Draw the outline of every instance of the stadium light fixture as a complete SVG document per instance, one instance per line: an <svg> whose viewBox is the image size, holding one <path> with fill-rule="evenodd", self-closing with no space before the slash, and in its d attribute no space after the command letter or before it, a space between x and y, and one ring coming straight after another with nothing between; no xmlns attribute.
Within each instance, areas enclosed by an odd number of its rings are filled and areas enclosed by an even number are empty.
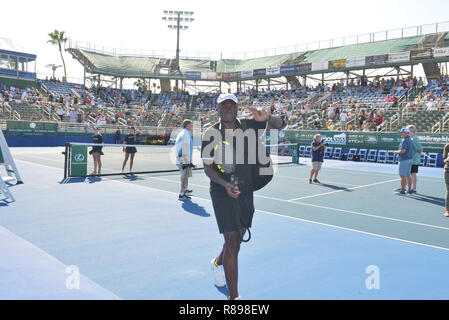
<svg viewBox="0 0 449 320"><path fill-rule="evenodd" d="M163 12L165 16L162 17L162 20L170 23L167 27L172 30L175 29L177 30L177 38L176 61L176 69L179 73L180 69L179 64L179 51L180 53L179 44L180 30L187 30L189 27L180 23L189 23L194 21L194 19L185 16L193 16L194 12L190 11L168 10L164 10ZM176 25L170 24L172 23L176 23Z"/></svg>

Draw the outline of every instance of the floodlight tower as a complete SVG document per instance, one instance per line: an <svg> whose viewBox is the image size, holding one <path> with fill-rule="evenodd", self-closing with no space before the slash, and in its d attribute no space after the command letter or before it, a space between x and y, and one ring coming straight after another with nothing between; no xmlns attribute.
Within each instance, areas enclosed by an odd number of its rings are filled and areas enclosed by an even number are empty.
<svg viewBox="0 0 449 320"><path fill-rule="evenodd" d="M162 20L169 23L168 26L169 29L177 31L177 37L176 60L176 71L180 73L179 60L179 53L180 51L179 46L180 30L187 30L188 26L183 24L193 22L194 20L193 16L194 12L188 11L182 11L164 10Z"/></svg>

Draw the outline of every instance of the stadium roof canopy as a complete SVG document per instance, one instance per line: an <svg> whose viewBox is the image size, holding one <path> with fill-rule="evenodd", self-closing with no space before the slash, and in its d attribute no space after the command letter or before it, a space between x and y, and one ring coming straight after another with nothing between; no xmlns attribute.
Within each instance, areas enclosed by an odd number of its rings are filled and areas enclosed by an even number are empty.
<svg viewBox="0 0 449 320"><path fill-rule="evenodd" d="M176 72L176 63L175 59L155 54L146 56L119 52L119 50L105 51L102 46L73 44L70 40L68 50L90 73L129 78L161 78L211 80L234 80L238 78L278 77L288 73L299 75L309 73L342 71L369 68L380 68L384 66L397 66L415 64L420 62L449 61L449 48L443 53L433 54L433 49L449 47L449 21L446 27L445 23L430 25L430 32L422 32L423 26L411 28L412 32L408 33L407 29L399 29L400 35L389 36L394 30L380 33L380 41L377 33L368 34L371 40L360 43L358 36L356 43L349 41L338 42L338 46L330 45L324 48L319 44L318 48L300 47L296 46L293 50L286 50L281 54L267 55L262 57L246 58L247 54L243 54L244 59L224 58L220 56L193 59L189 58L180 58L179 64L180 70ZM358 61L349 63L348 59L353 59ZM317 68L315 64L321 64L321 69ZM429 50L430 54L421 50ZM439 60L431 60L438 56ZM272 68L277 70L268 70Z"/></svg>
<svg viewBox="0 0 449 320"><path fill-rule="evenodd" d="M30 58L35 60L37 56L33 54L28 53L29 51L22 46L11 40L7 38L1 37L0 38L0 53L8 54L12 54L17 56Z"/></svg>

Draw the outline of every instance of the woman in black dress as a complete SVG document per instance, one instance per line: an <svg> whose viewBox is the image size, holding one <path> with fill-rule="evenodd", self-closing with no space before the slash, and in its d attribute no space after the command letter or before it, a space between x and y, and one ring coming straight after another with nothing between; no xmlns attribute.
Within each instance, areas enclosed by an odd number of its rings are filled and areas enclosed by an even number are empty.
<svg viewBox="0 0 449 320"><path fill-rule="evenodd" d="M88 152L93 156L94 164L94 169L92 173L89 175L100 175L101 173L102 162L101 161L101 156L105 154L101 151L103 147L99 146L92 146L92 149ZM99 131L99 127L95 127L94 130L94 134L92 137L92 143L97 144L104 144L103 138Z"/></svg>
<svg viewBox="0 0 449 320"><path fill-rule="evenodd" d="M125 158L122 167L122 172L123 174L128 159L130 159L130 173L132 173L132 171L134 159L135 154L137 151L136 147L132 146L133 147L123 147L123 152L125 152ZM130 127L130 131L124 138L124 144L130 145L134 145L136 142L136 131L134 127Z"/></svg>

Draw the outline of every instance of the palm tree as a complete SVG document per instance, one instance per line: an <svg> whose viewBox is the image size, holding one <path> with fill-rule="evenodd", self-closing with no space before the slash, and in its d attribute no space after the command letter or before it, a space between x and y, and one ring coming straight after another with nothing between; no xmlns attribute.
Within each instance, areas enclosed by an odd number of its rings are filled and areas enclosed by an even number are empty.
<svg viewBox="0 0 449 320"><path fill-rule="evenodd" d="M54 45L58 45L59 50L63 64L64 70L65 81L67 81L66 67L62 51L62 44L66 42L68 40L65 36L64 38L65 31L59 31L55 29L54 32L49 33L48 35L51 39L46 42Z"/></svg>

